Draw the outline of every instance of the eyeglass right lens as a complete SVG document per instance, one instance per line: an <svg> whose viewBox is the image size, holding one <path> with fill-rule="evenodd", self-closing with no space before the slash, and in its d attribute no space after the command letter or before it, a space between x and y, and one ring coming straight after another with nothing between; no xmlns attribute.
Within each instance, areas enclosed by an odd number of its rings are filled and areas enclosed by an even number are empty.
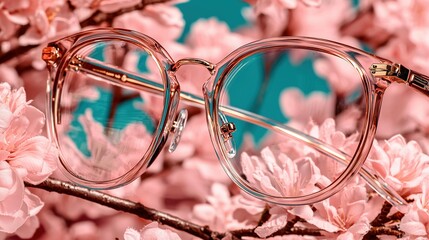
<svg viewBox="0 0 429 240"><path fill-rule="evenodd" d="M320 191L332 183L344 170L355 153L361 132L366 103L362 88L362 81L354 66L345 60L333 55L304 49L286 49L282 50L265 50L251 55L241 60L228 73L225 79L225 84L220 94L221 105L247 111L258 120L247 121L229 114L227 109L221 109L220 114L227 117L224 121L235 124L236 130L231 133L236 143L237 149L235 156L224 155L231 170L256 192L276 197L299 197ZM219 143L224 138L220 132ZM274 127L262 127L267 124Z"/></svg>
<svg viewBox="0 0 429 240"><path fill-rule="evenodd" d="M60 79L57 88L59 94L57 98L58 108L56 119L54 125L61 153L61 160L66 169L79 178L89 182L96 182L101 183L117 179L119 183L127 180L119 179L127 173L141 167L141 163L151 144L163 110L154 108L154 102L163 102L163 81L155 61L150 54L143 49L126 42L117 40L105 40L84 46L76 52L59 75L65 76ZM153 94L137 89L128 87L123 83L138 82L143 82L148 80L154 82L159 89L158 94Z"/></svg>

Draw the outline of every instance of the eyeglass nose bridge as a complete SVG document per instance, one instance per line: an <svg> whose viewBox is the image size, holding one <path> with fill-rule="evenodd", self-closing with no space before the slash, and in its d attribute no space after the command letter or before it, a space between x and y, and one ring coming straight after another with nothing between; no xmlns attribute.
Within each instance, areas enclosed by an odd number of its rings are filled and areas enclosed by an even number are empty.
<svg viewBox="0 0 429 240"><path fill-rule="evenodd" d="M210 73L212 76L215 72L215 69L216 65L210 62L203 59L195 58L185 58L177 61L171 66L171 70L174 72L178 70L181 66L186 65L201 65L205 67Z"/></svg>

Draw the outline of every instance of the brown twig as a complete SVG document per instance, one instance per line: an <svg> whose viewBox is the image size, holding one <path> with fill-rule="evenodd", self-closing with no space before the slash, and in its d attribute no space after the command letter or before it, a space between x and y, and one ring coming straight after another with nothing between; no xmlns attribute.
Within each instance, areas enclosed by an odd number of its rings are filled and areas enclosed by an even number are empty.
<svg viewBox="0 0 429 240"><path fill-rule="evenodd" d="M387 216L390 212L391 208L392 210L392 205L386 201L385 201L380 212L375 219L371 222L371 226L376 227L383 226L388 220Z"/></svg>
<svg viewBox="0 0 429 240"><path fill-rule="evenodd" d="M394 229L387 227L382 226L380 227L375 227L371 228L369 232L362 238L366 240L375 239L379 239L375 236L381 235L385 235L396 236L394 237L399 238L403 237L404 233L402 231Z"/></svg>
<svg viewBox="0 0 429 240"><path fill-rule="evenodd" d="M202 239L221 239L224 235L224 234L213 231L207 226L201 226L163 212L147 207L142 204L119 198L97 191L78 186L73 184L53 179L48 179L38 185L26 183L27 187L37 188L52 192L55 192L69 195L77 197L105 206L121 211L133 214L148 220L156 221L162 224L167 225L179 230L189 233Z"/></svg>
<svg viewBox="0 0 429 240"><path fill-rule="evenodd" d="M264 209L258 222L257 226L261 226L262 225L267 221L268 221L271 215L269 211L270 209L269 205L267 204Z"/></svg>
<svg viewBox="0 0 429 240"><path fill-rule="evenodd" d="M137 10L141 10L148 5L152 4L163 3L170 1L171 0L142 0L140 3L132 7L121 9L117 11L110 13L105 13L98 10L93 13L89 18L84 20L79 23L82 28L89 26L95 26L105 22L111 23L113 20L113 18L122 14ZM34 44L36 45L19 46L1 55L0 56L0 65L12 59L20 56L25 54L31 50L40 46L40 44ZM28 25L21 27L21 29L28 29Z"/></svg>
<svg viewBox="0 0 429 240"><path fill-rule="evenodd" d="M133 11L137 10L141 10L148 5L152 4L163 3L170 1L168 0L142 0L140 3L132 7L126 8L121 9L115 12L110 13L106 13L99 10L95 11L88 19L82 21L80 24L82 28L85 27L90 26L97 25L103 22L108 22L110 26L112 22L114 18L114 17Z"/></svg>

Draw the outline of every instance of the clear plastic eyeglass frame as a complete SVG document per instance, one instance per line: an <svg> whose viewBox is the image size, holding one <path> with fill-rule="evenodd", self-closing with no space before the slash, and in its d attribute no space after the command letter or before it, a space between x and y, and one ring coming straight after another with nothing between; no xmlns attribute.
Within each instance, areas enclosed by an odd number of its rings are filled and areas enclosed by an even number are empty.
<svg viewBox="0 0 429 240"><path fill-rule="evenodd" d="M234 51L217 64L200 59L188 58L174 61L158 42L147 36L137 32L121 29L104 28L86 31L72 35L51 43L43 50L42 58L46 61L51 76L47 83L48 103L48 128L51 139L58 145L58 140L54 122L59 121L59 102L62 84L62 73L64 69L72 67L77 71L98 77L110 83L160 95L164 97L164 108L153 139L141 161L129 172L117 179L95 182L86 180L74 173L60 155L62 169L71 180L79 184L99 189L117 187L130 182L141 175L156 157L165 144L168 137L173 134L178 126L175 117L178 111L178 101L184 101L188 104L205 109L208 127L213 145L222 166L232 180L243 190L253 196L272 203L287 205L299 205L310 204L324 200L344 188L350 178L356 174L360 174L373 189L394 206L400 207L407 202L381 179L363 165L369 153L375 134L384 91L390 82L404 83L427 95L429 94L429 77L422 75L403 66L346 45L322 39L299 37L282 37L261 40L247 44ZM299 48L331 54L351 64L360 76L367 104L362 133L356 152L353 156L349 156L331 146L303 133L253 113L233 107L220 105L219 98L226 74L242 59L264 49L281 49L284 48ZM226 144L229 132L234 131L234 126L222 120L221 114L226 114L272 130L312 147L347 166L343 173L328 186L318 192L303 196L286 198L265 194L251 186L239 176L228 160L229 153ZM99 64L88 58L72 58L75 52L83 46L106 39L124 41L144 49L155 59L163 81L162 85L121 69L113 69ZM187 64L201 65L210 72L210 77L203 87L203 98L192 94L180 91L180 85L175 76L175 72L182 66Z"/></svg>

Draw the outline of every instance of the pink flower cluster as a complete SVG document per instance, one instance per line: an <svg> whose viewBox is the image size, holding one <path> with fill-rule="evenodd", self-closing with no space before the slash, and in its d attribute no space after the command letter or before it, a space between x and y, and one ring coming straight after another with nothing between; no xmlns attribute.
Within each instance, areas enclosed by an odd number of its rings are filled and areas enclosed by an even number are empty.
<svg viewBox="0 0 429 240"><path fill-rule="evenodd" d="M43 203L38 196L30 192L24 185L24 181L34 184L38 184L45 180L56 169L57 153L56 149L46 137L40 136L43 127L45 123L44 115L41 111L30 105L26 98L24 89L12 90L10 86L6 83L0 83L0 173L1 177L0 190L0 203L1 207L0 216L0 232L1 236L5 237L9 234L17 234L18 236L26 238L31 237L39 225L37 215L43 206Z"/></svg>

